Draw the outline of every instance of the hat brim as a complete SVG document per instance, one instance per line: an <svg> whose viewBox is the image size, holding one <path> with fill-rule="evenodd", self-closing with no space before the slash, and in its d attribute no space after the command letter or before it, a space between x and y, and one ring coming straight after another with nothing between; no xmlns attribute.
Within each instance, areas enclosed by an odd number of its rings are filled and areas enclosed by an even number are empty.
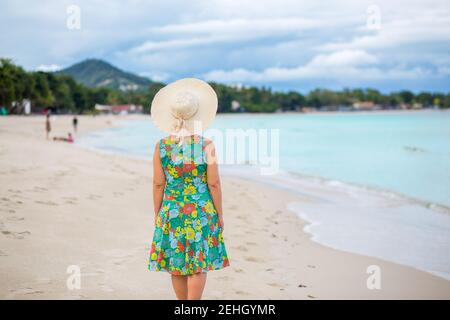
<svg viewBox="0 0 450 320"><path fill-rule="evenodd" d="M188 91L197 97L199 104L197 112L189 119L185 121L185 129L191 134L197 133L206 129L214 121L218 106L218 98L213 88L207 82L194 78L184 78L171 83L160 89L154 97L151 106L151 117L157 127L166 133L173 134L175 125L177 120L171 113L171 106L174 102L178 92Z"/></svg>

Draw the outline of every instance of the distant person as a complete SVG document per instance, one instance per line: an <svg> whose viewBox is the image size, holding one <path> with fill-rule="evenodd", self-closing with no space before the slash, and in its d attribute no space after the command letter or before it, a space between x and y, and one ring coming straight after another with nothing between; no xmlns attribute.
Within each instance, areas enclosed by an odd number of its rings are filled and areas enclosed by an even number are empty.
<svg viewBox="0 0 450 320"><path fill-rule="evenodd" d="M78 122L77 116L74 116L73 120L72 121L73 126L75 134L77 132L77 128Z"/></svg>
<svg viewBox="0 0 450 320"><path fill-rule="evenodd" d="M69 137L54 137L53 140L56 141L63 141L71 143L75 142L74 141L72 134L69 131L68 136Z"/></svg>
<svg viewBox="0 0 450 320"><path fill-rule="evenodd" d="M73 137L71 133L68 133L68 137L66 141L70 143L73 143L74 141Z"/></svg>
<svg viewBox="0 0 450 320"><path fill-rule="evenodd" d="M46 128L45 126L46 133L46 137L47 141L49 139L49 135L51 130L50 115L51 114L47 113L46 118Z"/></svg>

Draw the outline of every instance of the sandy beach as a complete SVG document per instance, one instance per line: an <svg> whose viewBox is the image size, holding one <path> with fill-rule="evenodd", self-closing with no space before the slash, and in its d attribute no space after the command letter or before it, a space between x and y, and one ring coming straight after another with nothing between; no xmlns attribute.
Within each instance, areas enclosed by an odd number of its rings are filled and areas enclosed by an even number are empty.
<svg viewBox="0 0 450 320"><path fill-rule="evenodd" d="M68 143L46 140L44 132L45 120L42 116L22 117L0 117L0 299L174 299L169 274L147 271L148 248L153 234L153 217L150 160L142 160L88 150ZM252 180L224 174L222 178L223 188L225 227L224 236L231 264L230 268L210 273L204 295L206 299L450 299L450 281L416 269L374 258L336 250L311 241L309 234L303 231L307 223L288 208L289 202L307 206L311 201L307 192L301 195ZM116 125L119 120L141 119L146 116L113 117L107 116L81 116L79 130L74 139L94 130ZM51 136L65 136L71 128L71 116L58 116L53 118ZM66 270L72 265L79 266L82 273L80 290L69 290L66 284L69 275ZM368 276L367 268L372 265L380 266L381 273L381 289L369 290L366 284Z"/></svg>

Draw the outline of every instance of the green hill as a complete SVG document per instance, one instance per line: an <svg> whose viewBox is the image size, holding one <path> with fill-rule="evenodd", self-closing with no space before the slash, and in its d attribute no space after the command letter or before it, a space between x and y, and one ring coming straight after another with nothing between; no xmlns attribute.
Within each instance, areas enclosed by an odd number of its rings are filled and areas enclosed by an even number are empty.
<svg viewBox="0 0 450 320"><path fill-rule="evenodd" d="M92 87L105 87L113 89L118 89L123 91L138 90L145 89L153 82L147 78L136 75L122 70L102 60L96 59L88 59L56 72L56 74L63 74L71 76L77 81L82 83L87 86Z"/></svg>

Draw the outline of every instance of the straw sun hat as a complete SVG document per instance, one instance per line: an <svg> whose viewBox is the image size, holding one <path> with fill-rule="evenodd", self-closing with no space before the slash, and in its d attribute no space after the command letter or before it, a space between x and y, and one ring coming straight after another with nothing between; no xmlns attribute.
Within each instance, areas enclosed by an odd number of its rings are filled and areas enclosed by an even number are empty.
<svg viewBox="0 0 450 320"><path fill-rule="evenodd" d="M211 86L204 81L194 78L184 78L171 83L167 85L158 91L153 100L151 106L151 116L156 126L165 132L173 135L181 137L200 133L213 122L217 111L218 103L217 95Z"/></svg>

